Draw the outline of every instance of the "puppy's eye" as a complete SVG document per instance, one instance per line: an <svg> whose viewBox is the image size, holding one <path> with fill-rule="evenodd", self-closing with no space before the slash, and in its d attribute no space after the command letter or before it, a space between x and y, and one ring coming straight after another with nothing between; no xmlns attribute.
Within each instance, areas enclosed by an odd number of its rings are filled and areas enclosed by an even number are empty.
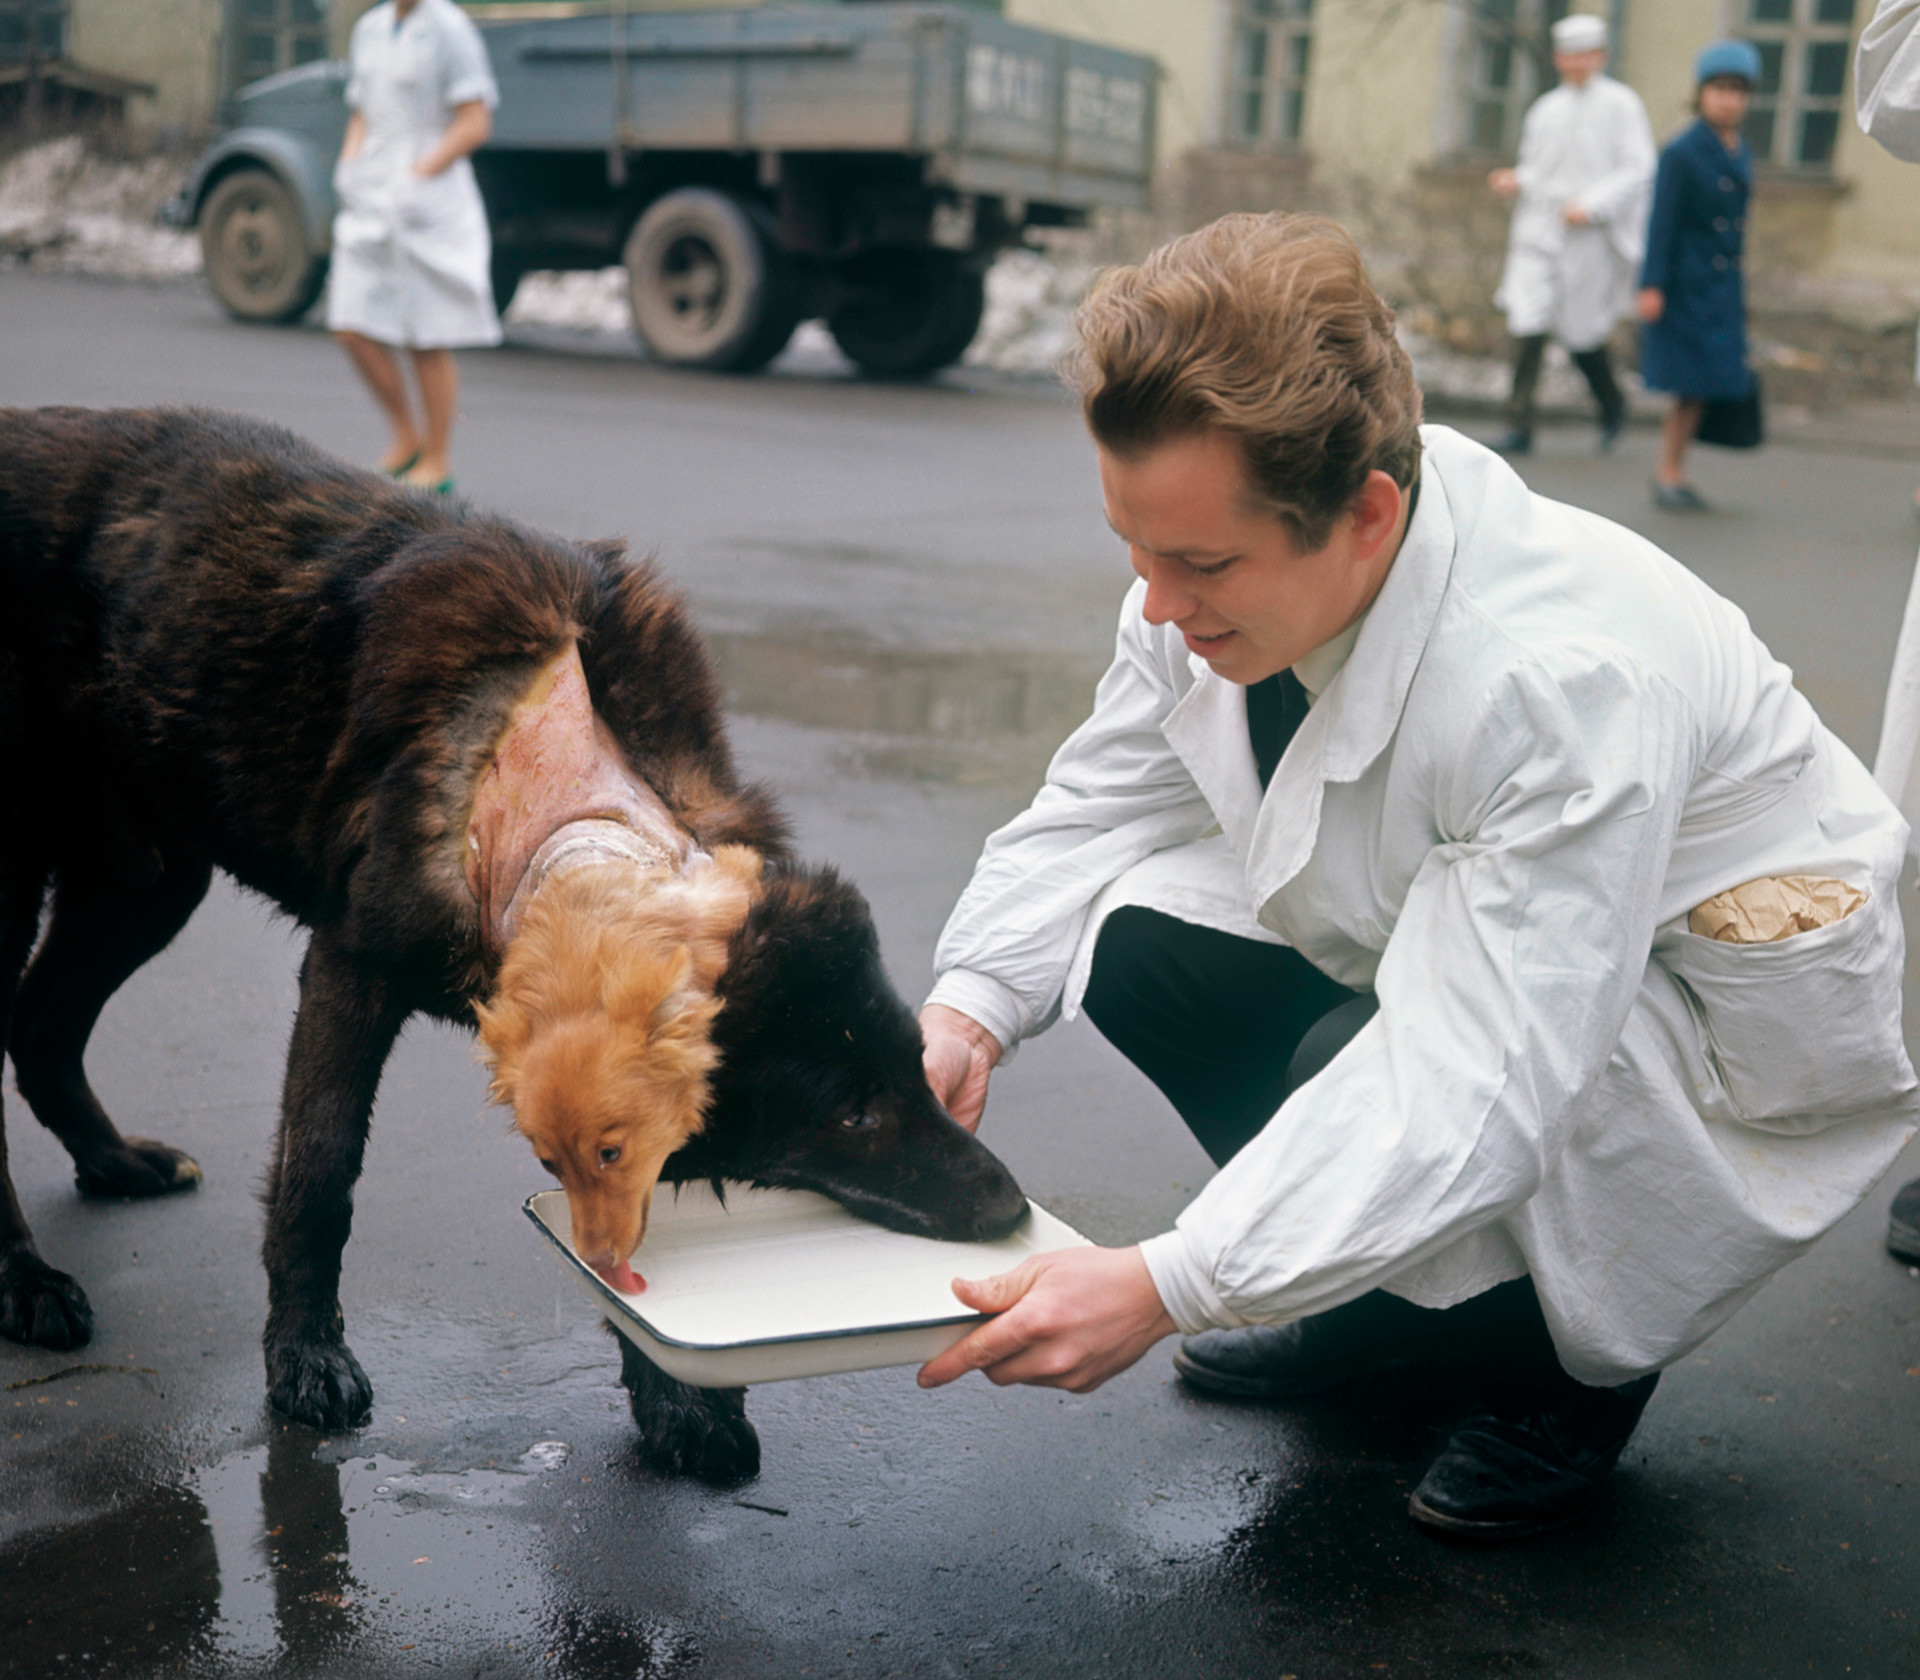
<svg viewBox="0 0 1920 1680"><path fill-rule="evenodd" d="M618 1162L621 1156L621 1147L616 1145L604 1145L599 1149L598 1154L599 1161L602 1166L610 1166Z"/></svg>
<svg viewBox="0 0 1920 1680"><path fill-rule="evenodd" d="M539 1159L539 1165L551 1175L558 1177L558 1169L556 1163L544 1157Z"/></svg>
<svg viewBox="0 0 1920 1680"><path fill-rule="evenodd" d="M879 1124L878 1118L869 1113L862 1112L847 1115L840 1120L839 1125L844 1132L855 1133L867 1132L877 1128Z"/></svg>

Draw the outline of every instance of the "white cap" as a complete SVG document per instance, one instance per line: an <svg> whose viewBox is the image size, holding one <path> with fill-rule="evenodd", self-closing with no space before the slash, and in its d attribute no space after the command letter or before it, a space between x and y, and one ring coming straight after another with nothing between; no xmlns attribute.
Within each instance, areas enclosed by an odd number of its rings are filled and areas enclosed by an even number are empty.
<svg viewBox="0 0 1920 1680"><path fill-rule="evenodd" d="M1608 26L1603 18L1589 14L1576 14L1561 19L1551 27L1552 49L1557 53L1576 53L1608 49Z"/></svg>

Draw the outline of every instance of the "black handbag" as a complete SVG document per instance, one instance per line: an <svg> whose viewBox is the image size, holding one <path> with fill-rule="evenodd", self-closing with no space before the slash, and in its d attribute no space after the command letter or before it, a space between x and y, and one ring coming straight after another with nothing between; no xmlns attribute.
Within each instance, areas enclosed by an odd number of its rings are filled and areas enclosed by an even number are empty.
<svg viewBox="0 0 1920 1680"><path fill-rule="evenodd" d="M1759 447L1764 441L1763 399L1760 377L1754 373L1748 393L1742 397L1707 400L1695 436L1697 442L1730 449L1747 450Z"/></svg>

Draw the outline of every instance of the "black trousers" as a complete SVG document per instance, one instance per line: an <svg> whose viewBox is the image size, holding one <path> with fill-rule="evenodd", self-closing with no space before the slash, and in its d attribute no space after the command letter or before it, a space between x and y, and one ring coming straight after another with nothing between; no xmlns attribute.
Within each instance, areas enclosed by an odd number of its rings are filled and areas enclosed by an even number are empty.
<svg viewBox="0 0 1920 1680"><path fill-rule="evenodd" d="M1082 1007L1104 1036L1161 1090L1217 1165L1225 1165L1271 1118L1289 1094L1323 1070L1376 1012L1376 999L1333 982L1294 950L1201 928L1148 908L1127 906L1110 914L1100 932ZM1425 1309L1378 1292L1365 1299L1412 1342L1442 1346L1473 1370L1482 1399L1496 1411L1521 1416L1581 1388L1560 1366L1530 1278L1502 1284L1448 1310Z"/></svg>
<svg viewBox="0 0 1920 1680"><path fill-rule="evenodd" d="M1507 412L1510 425L1517 431L1530 434L1533 428L1537 389L1549 335L1541 334L1517 338L1514 371ZM1604 344L1593 349L1571 354L1571 360L1584 377L1601 411L1603 421L1623 414L1626 402L1614 376L1608 347Z"/></svg>

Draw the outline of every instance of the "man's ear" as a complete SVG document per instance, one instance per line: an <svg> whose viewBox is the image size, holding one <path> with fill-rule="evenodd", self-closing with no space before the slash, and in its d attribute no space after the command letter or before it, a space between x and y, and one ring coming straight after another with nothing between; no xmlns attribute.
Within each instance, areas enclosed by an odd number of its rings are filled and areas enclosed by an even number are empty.
<svg viewBox="0 0 1920 1680"><path fill-rule="evenodd" d="M1375 468L1366 478L1349 510L1356 555L1363 560L1375 559L1383 548L1392 541L1410 490L1403 489L1384 471Z"/></svg>

